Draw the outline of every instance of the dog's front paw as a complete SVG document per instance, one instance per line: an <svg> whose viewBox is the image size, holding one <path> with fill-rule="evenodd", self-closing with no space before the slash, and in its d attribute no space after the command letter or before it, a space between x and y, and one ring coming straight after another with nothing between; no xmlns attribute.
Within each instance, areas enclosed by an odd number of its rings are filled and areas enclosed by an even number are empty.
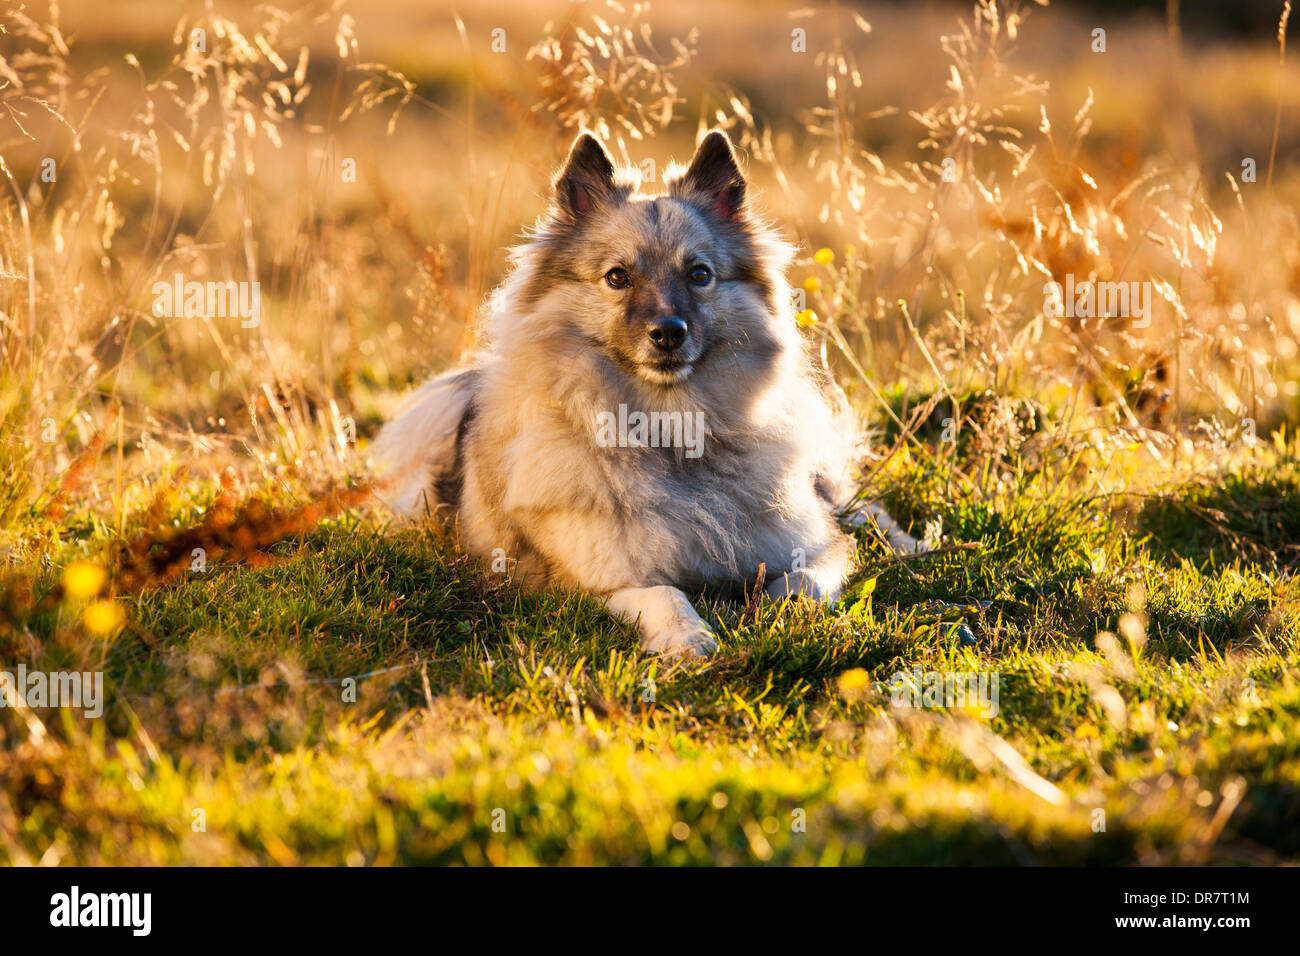
<svg viewBox="0 0 1300 956"><path fill-rule="evenodd" d="M684 593L675 587L661 585L641 588L625 588L612 592L605 597L606 605L616 614L637 623L641 636L642 650L667 656L708 656L714 653L718 646L713 634Z"/></svg>
<svg viewBox="0 0 1300 956"><path fill-rule="evenodd" d="M700 626L681 631L668 632L645 637L642 642L643 650L665 656L696 656L707 657L713 655L718 647L716 639L707 628Z"/></svg>

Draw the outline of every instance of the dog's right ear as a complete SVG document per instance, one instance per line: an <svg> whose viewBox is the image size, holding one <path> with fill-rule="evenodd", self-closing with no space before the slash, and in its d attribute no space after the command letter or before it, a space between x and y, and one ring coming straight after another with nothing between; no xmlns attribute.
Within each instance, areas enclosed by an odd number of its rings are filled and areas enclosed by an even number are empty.
<svg viewBox="0 0 1300 956"><path fill-rule="evenodd" d="M597 207L609 201L615 194L614 165L608 153L598 139L589 132L582 132L575 141L563 168L555 182L556 201L563 217L571 224L579 224L588 218Z"/></svg>

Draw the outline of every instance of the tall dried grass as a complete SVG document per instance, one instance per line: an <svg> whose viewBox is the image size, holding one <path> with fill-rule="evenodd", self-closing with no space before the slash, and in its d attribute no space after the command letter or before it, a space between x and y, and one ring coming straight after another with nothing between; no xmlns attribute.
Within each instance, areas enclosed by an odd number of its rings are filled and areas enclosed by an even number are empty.
<svg viewBox="0 0 1300 956"><path fill-rule="evenodd" d="M874 37L866 18L837 5L790 15L831 40L813 57L823 94L795 119L763 114L743 92L710 80L693 31L660 39L647 4L576 7L527 46L515 73L476 74L472 41L458 20L469 63L461 114L426 94L400 71L362 58L358 22L335 0L311 15L264 7L238 18L212 0L176 24L167 56L79 65L54 3L0 12L0 337L0 463L12 478L0 487L0 520L17 548L24 516L59 516L73 506L102 514L123 532L182 468L216 476L232 464L281 491L347 481L362 468L355 451L390 393L425 367L452 360L470 340L462 332L500 263L499 234L537 210L536 198L515 211L508 180L535 181L577 128L596 129L632 164L686 127L723 126L732 132L808 253L825 243L833 254L803 259L807 336L866 415L901 425L918 403L941 393L938 415L977 432L990 460L1032 445L1098 451L1097 464L1135 447L1148 468L1194 458L1295 417L1300 224L1270 155L1258 185L1206 174L1190 155L1153 156L1134 166L1100 161L1087 148L1094 102L1090 95L1069 115L1052 114L1049 79L1017 71L1017 44L1032 10L1016 0L978 0L927 67L948 80L941 99L908 114L917 135L901 161L872 146L880 124L900 122L900 109L874 102L858 51ZM262 283L264 320L252 330L211 318L160 318L150 312L151 284L175 275ZM1075 320L1045 316L1043 284L1075 279L1152 281L1161 303L1149 328L1117 316ZM434 123L471 144L462 158L402 132L408 123ZM453 185L393 171L434 151L464 177ZM463 229L422 214L419 197L458 192ZM356 155L390 165L347 189L339 166ZM523 169L485 168L474 145L491 138ZM1278 27L1280 111L1287 14ZM508 135L485 114L522 120ZM963 480L990 480L976 467Z"/></svg>

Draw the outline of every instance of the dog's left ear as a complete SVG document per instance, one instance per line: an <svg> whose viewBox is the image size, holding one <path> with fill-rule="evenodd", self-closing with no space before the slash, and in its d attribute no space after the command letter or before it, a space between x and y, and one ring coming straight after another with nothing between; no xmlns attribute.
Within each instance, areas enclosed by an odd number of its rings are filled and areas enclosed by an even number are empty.
<svg viewBox="0 0 1300 956"><path fill-rule="evenodd" d="M555 180L555 197L562 214L570 224L577 225L588 219L599 206L609 202L615 193L613 161L599 140L589 132L583 132L576 139L562 170Z"/></svg>
<svg viewBox="0 0 1300 956"><path fill-rule="evenodd" d="M724 131L715 129L707 134L698 147L690 165L681 180L684 189L703 198L714 212L728 220L740 218L743 212L746 193L746 181L740 169L730 140Z"/></svg>

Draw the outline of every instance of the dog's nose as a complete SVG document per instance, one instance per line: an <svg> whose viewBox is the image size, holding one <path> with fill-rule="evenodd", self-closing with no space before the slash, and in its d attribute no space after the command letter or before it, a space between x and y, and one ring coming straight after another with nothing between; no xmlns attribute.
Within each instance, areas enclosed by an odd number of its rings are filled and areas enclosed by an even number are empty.
<svg viewBox="0 0 1300 956"><path fill-rule="evenodd" d="M673 316L656 318L648 323L647 330L650 339L657 348L664 351L672 351L679 347L685 340L688 328L687 324L683 319Z"/></svg>

